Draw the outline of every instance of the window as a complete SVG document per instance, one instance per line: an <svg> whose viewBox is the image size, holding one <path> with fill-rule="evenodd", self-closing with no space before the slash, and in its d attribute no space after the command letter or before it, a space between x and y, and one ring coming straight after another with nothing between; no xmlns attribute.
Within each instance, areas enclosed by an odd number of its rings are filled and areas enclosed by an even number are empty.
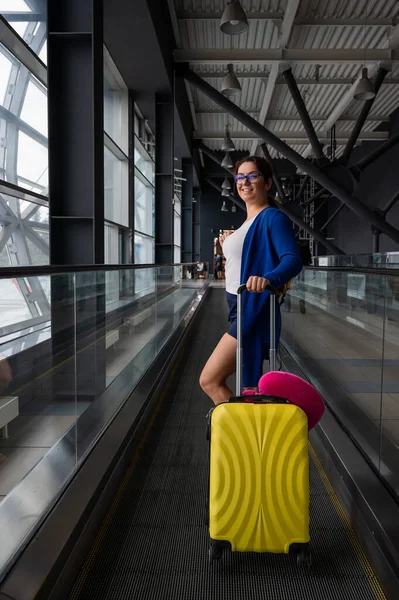
<svg viewBox="0 0 399 600"><path fill-rule="evenodd" d="M155 239L135 233L135 260L136 264L153 264L155 259Z"/></svg>
<svg viewBox="0 0 399 600"><path fill-rule="evenodd" d="M31 78L28 84L20 119L29 125L43 135L47 137L47 102L45 89L33 78Z"/></svg>
<svg viewBox="0 0 399 600"><path fill-rule="evenodd" d="M135 242L134 246L135 250L135 264L153 264L155 261L155 168L153 157L144 146L144 142L149 148L152 141L151 147L153 148L152 135L145 129L143 120L136 113L135 120L135 126L142 130L144 138L143 143L138 137L136 129L134 157L135 161Z"/></svg>
<svg viewBox="0 0 399 600"><path fill-rule="evenodd" d="M124 226L129 227L128 188L128 159L121 160L106 147L104 149L104 184L105 188L104 201L105 202L104 211L105 219Z"/></svg>
<svg viewBox="0 0 399 600"><path fill-rule="evenodd" d="M126 254L125 241L131 234L129 219L129 167L128 162L129 140L128 134L129 128L128 119L129 115L128 106L128 91L107 49L104 46L104 144L104 192L105 242L104 255L106 264L120 264L126 261ZM121 279L119 271L107 271L105 277L107 311L117 307L121 297Z"/></svg>
<svg viewBox="0 0 399 600"><path fill-rule="evenodd" d="M126 156L128 153L128 147L129 143L128 132L128 91L106 48L104 48L104 130L108 135L122 151Z"/></svg>
<svg viewBox="0 0 399 600"><path fill-rule="evenodd" d="M17 266L42 265L49 263L49 211L48 207L35 204L25 200L15 198L4 194L0 194L0 200L2 208L2 213L0 217L0 228L3 246L0 255L0 267Z"/></svg>
<svg viewBox="0 0 399 600"><path fill-rule="evenodd" d="M155 236L155 192L154 188L142 175L136 168L135 171L135 230L153 237Z"/></svg>
<svg viewBox="0 0 399 600"><path fill-rule="evenodd" d="M18 138L17 169L17 175L24 186L37 184L40 187L37 189L47 190L48 186L48 153L47 148L20 130Z"/></svg>
<svg viewBox="0 0 399 600"><path fill-rule="evenodd" d="M0 263L2 267L37 265L49 264L49 234L48 183L47 110L47 90L21 62L17 54L19 46L17 42L18 35L36 51L43 48L45 41L45 33L38 22L32 22L29 18L27 22L19 20L11 24L16 31L15 56L0 43L0 104L1 108L0 127L0 183L3 183L3 191L0 195L1 214L0 223L2 242L0 254ZM15 13L32 11L24 0L0 0L0 14L9 11ZM35 284L38 297L42 298L43 281L39 278L35 278ZM21 294L21 302L26 303L26 310L31 314L33 303L29 303L26 295ZM8 182L20 189L7 190ZM40 305L37 309L38 314L44 314ZM30 190L41 196L39 198L30 194Z"/></svg>
<svg viewBox="0 0 399 600"><path fill-rule="evenodd" d="M45 3L41 3L44 9L40 12L36 12L29 4L23 0L0 0L0 14L7 20L9 24L14 30L25 42L30 47L32 51L39 55L39 58L46 64L46 52L42 50L44 47L47 33L45 7ZM32 18L33 11L36 15L34 22ZM22 19L26 14L26 20Z"/></svg>
<svg viewBox="0 0 399 600"><path fill-rule="evenodd" d="M35 189L39 194L47 195L48 179L47 106L47 91L19 60L12 56L0 43L0 103L3 108L0 119L0 137L3 141L0 145L0 179L4 180L28 189Z"/></svg>
<svg viewBox="0 0 399 600"><path fill-rule="evenodd" d="M173 214L174 224L174 263L181 263L181 213L182 191L182 181L181 172L182 174L181 164L179 164L179 168L175 166L174 185Z"/></svg>

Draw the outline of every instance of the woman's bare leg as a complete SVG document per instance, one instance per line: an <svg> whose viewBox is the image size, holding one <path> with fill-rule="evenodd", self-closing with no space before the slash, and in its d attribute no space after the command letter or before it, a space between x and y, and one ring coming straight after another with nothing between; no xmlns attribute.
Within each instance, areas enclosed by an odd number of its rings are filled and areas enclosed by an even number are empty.
<svg viewBox="0 0 399 600"><path fill-rule="evenodd" d="M227 378L236 371L236 356L237 342L235 338L226 333L221 339L213 352L209 358L200 376L200 385L204 392L211 398L215 405L227 401L233 394L226 383Z"/></svg>

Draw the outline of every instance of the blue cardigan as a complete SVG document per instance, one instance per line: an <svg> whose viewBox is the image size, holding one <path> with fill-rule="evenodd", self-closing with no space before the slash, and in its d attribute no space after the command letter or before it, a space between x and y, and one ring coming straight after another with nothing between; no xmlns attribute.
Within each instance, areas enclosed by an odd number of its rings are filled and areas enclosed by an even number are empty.
<svg viewBox="0 0 399 600"><path fill-rule="evenodd" d="M250 276L260 276L266 278L277 289L299 274L302 269L302 263L296 242L291 221L284 213L274 207L268 207L258 214L247 233L244 241L241 266L241 284L246 283ZM261 293L244 293L242 298L243 314L242 320L243 326L243 387L256 387L262 372L262 364L264 356L265 346L269 344L270 335L269 302L270 295L268 291ZM280 304L276 303L276 342L278 346L281 328Z"/></svg>

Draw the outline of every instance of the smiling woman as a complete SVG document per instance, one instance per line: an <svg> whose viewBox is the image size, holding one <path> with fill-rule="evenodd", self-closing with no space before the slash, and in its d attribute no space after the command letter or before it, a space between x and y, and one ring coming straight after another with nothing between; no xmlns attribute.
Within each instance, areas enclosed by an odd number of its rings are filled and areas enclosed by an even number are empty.
<svg viewBox="0 0 399 600"><path fill-rule="evenodd" d="M268 195L272 182L272 173L270 165L263 157L248 157L236 164L234 177L239 195L246 205L247 217L242 226L228 236L223 236L220 240L226 260L226 289L230 326L227 333L223 336L205 366L200 378L200 385L207 395L217 404L227 401L232 394L226 383L227 378L235 372L235 357L237 345L237 289L242 284L246 284L248 290L253 293L243 295L243 387L256 388L262 372L265 349L269 344L270 331L269 310L269 293L264 291L269 284L278 289L298 274L303 269L291 223L283 213L277 209L275 202ZM278 343L281 326L281 318L278 306L276 312L276 342Z"/></svg>

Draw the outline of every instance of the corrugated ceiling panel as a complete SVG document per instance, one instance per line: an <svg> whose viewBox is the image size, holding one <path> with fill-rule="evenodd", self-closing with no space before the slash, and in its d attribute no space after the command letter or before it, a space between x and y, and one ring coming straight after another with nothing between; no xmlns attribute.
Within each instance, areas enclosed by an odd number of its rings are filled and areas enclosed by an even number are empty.
<svg viewBox="0 0 399 600"><path fill-rule="evenodd" d="M227 125L230 127L231 131L247 131L247 128L238 121L234 119L229 115L225 114L198 114L197 117L198 125L198 129L202 130L213 131L224 131Z"/></svg>
<svg viewBox="0 0 399 600"><path fill-rule="evenodd" d="M367 7L367 14L368 18L379 17L393 17L399 15L399 8L397 0L379 0L372 2L369 0L350 0L347 2L332 2L329 0L301 0L296 17L307 18L317 17L320 18L360 18L365 16ZM175 7L178 12L222 12L226 4L226 0L175 0ZM284 12L287 4L286 0L241 0L242 5L247 12L257 11L278 12Z"/></svg>
<svg viewBox="0 0 399 600"><path fill-rule="evenodd" d="M333 2L330 0L301 0L297 15L301 17L338 18L358 18L365 17L367 7L367 12L368 18L375 17L390 17L399 14L399 8L397 0L380 0L372 2L369 0L350 0L346 2Z"/></svg>
<svg viewBox="0 0 399 600"><path fill-rule="evenodd" d="M387 86L382 86L373 104L370 115L376 115L389 116L399 105L399 87L395 85L385 85ZM361 109L362 104L354 101L348 108L344 115L349 116L357 117Z"/></svg>
<svg viewBox="0 0 399 600"><path fill-rule="evenodd" d="M305 26L295 27L291 37L290 46L294 48L315 49L347 49L366 48L370 49L383 47L388 37L389 27L367 26L365 35L365 28L362 26L348 26Z"/></svg>
<svg viewBox="0 0 399 600"><path fill-rule="evenodd" d="M310 116L322 116L327 118L345 93L348 86L340 85L319 85L321 86L312 85L308 86L300 85L299 88ZM278 86L275 91L269 113L274 116L296 116L297 112L290 93L286 86Z"/></svg>
<svg viewBox="0 0 399 600"><path fill-rule="evenodd" d="M236 140L234 141L237 152L238 151L248 151L249 153L252 144L252 140ZM205 140L206 145L213 150L221 150L221 141L217 140L213 140L207 139L209 140Z"/></svg>
<svg viewBox="0 0 399 600"><path fill-rule="evenodd" d="M222 12L226 4L226 0L175 0L175 6L177 11L182 12ZM256 11L279 12L284 12L287 4L286 0L241 0L241 3L245 11Z"/></svg>
<svg viewBox="0 0 399 600"><path fill-rule="evenodd" d="M278 42L278 30L270 21L250 20L249 32L238 36L228 36L221 34L217 20L180 21L183 47L194 49L213 49L277 48ZM348 24L337 26L294 26L289 47L313 49L320 48L338 49L345 48L378 48L384 46L390 31L390 26L356 26ZM354 0L334 2L327 0L301 0L297 18L333 18L342 19L365 18L367 4L368 18L399 18L399 1L392 0ZM242 93L233 101L247 110L261 107L267 83L268 65L254 66L247 64L234 66L242 87ZM299 86L310 114L328 118L352 84L319 85L311 84ZM283 85L276 85L268 115L282 120L266 123L273 131L303 131L303 126L299 119L285 121L284 116L297 117L297 112L287 87ZM371 115L390 115L399 105L399 87L392 85L383 85L371 111ZM228 115L220 114L201 114L197 116L199 129L222 131L228 123L233 131L246 131L242 124ZM348 79L353 81L359 76L361 67L357 65L330 64L320 66L318 73L319 79ZM178 12L221 12L227 0L174 0ZM241 0L246 11L261 11L284 12L287 0ZM222 65L204 65L193 65L193 69L198 72L218 73L221 77L205 79L219 91L226 67ZM293 65L294 77L311 79L316 77L316 65ZM204 95L192 88L195 107L204 110L218 109L217 105L212 102ZM343 115L356 119L362 106L353 101ZM351 132L354 121L338 121L336 130ZM250 151L252 140L235 140L237 150ZM362 131L372 131L379 123L367 121ZM221 140L206 140L210 147L220 150ZM387 77L399 79L399 65L394 67ZM302 154L308 146L291 145ZM239 77L240 73L254 73L254 78ZM313 123L317 131L323 127L323 121ZM338 156L344 148L339 147ZM277 154L271 148L272 156Z"/></svg>
<svg viewBox="0 0 399 600"><path fill-rule="evenodd" d="M241 64L235 65L233 63L235 72L239 77L240 73L253 73L254 77L268 76L270 70L268 65L253 65L249 64L245 65ZM218 64L199 65L195 64L191 67L195 72L204 74L218 74L222 79L227 71L226 66Z"/></svg>
<svg viewBox="0 0 399 600"><path fill-rule="evenodd" d="M265 92L265 84L261 78L239 78L240 84L242 89L241 94L237 97L232 101L242 107L256 109L260 108ZM218 108L218 105L210 100L207 96L193 87L192 88L193 98L195 107L201 109ZM221 90L222 79L217 78L208 79L204 79L213 87L219 91Z"/></svg>
<svg viewBox="0 0 399 600"><path fill-rule="evenodd" d="M250 20L248 29L246 33L236 36L230 36L223 34L220 30L218 20L184 20L180 22L180 27L182 46L186 49L204 49L208 50L217 48L222 49L250 49L257 48L272 49L278 47L278 30L271 21Z"/></svg>

